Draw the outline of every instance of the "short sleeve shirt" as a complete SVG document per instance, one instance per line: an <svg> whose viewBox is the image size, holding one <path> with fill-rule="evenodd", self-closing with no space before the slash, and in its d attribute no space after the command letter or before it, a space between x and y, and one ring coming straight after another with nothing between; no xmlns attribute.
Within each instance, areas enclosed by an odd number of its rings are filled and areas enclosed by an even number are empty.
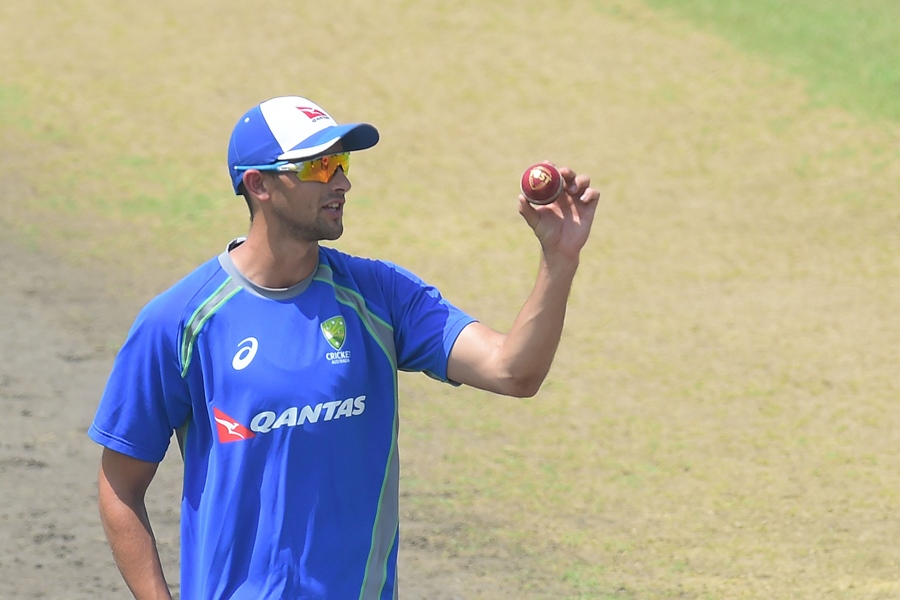
<svg viewBox="0 0 900 600"><path fill-rule="evenodd" d="M473 319L443 299L437 290L392 263L355 257L322 246L313 276L286 291L261 289L240 275L226 252L203 265L141 310L115 362L89 434L99 444L140 460L158 462L164 457L173 431L179 430L184 464L181 534L181 594L190 599L391 598L395 597L399 509L398 403L397 370L421 371L446 382L448 356L458 335Z"/></svg>

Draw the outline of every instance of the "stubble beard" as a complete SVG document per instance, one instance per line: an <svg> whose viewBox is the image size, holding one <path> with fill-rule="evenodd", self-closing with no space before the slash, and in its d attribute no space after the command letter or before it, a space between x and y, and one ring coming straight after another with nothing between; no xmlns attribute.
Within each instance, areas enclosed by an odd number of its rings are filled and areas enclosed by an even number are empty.
<svg viewBox="0 0 900 600"><path fill-rule="evenodd" d="M281 228L290 237L298 241L305 242L331 241L339 239L343 232L343 225L342 218L335 219L326 217L318 211L316 218L312 220L300 220L289 214L276 214Z"/></svg>
<svg viewBox="0 0 900 600"><path fill-rule="evenodd" d="M324 223L304 223L288 222L284 223L291 236L298 241L310 242L331 241L339 239L343 232L343 226L342 221L333 221Z"/></svg>

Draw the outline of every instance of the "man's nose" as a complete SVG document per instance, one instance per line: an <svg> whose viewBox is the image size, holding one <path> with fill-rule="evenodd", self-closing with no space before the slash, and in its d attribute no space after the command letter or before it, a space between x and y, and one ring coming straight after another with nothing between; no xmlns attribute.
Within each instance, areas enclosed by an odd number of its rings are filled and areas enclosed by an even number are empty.
<svg viewBox="0 0 900 600"><path fill-rule="evenodd" d="M343 167L338 167L329 183L333 191L338 191L345 192L349 191L352 186L350 181L343 169Z"/></svg>

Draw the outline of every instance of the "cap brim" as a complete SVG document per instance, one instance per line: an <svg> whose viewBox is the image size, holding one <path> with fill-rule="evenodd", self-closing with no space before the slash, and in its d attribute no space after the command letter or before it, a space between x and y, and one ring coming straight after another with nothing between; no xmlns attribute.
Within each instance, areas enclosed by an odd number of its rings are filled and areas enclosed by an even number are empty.
<svg viewBox="0 0 900 600"><path fill-rule="evenodd" d="M278 157L278 160L301 160L318 156L326 152L339 141L342 143L342 151L347 152L363 150L374 146L379 140L379 133L374 126L364 123L356 123L329 127L314 134Z"/></svg>

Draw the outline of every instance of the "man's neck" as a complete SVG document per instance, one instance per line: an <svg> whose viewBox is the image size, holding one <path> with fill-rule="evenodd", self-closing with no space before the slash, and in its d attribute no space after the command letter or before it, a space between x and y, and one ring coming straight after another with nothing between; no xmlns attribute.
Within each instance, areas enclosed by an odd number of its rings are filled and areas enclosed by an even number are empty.
<svg viewBox="0 0 900 600"><path fill-rule="evenodd" d="M267 238L256 238L252 235L229 253L236 268L249 280L262 287L276 289L288 288L298 283L310 275L317 268L319 256L319 245L314 242L283 242L277 245L272 244Z"/></svg>

